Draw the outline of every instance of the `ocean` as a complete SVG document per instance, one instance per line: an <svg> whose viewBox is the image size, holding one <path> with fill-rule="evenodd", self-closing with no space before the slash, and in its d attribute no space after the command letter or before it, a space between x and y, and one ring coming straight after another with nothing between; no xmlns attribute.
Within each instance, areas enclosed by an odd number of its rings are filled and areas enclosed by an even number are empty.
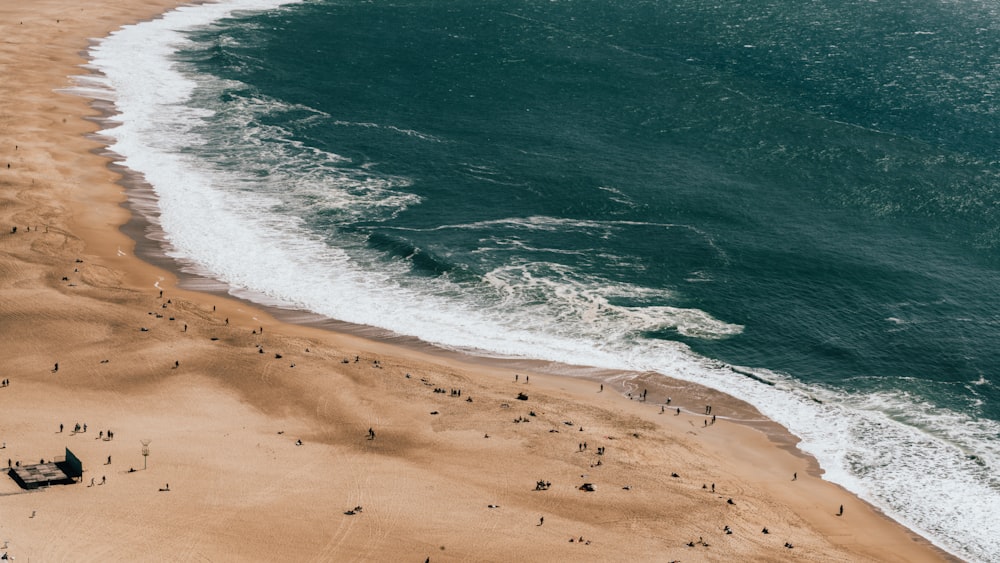
<svg viewBox="0 0 1000 563"><path fill-rule="evenodd" d="M463 1L226 0L179 9L158 20L125 28L94 44L88 76L77 77L76 91L116 104L105 135L123 165L141 174L155 191L157 207L148 217L181 269L224 282L238 296L422 340L449 350L667 375L713 387L747 401L803 439L799 447L817 458L826 476L966 561L1000 561L1000 193L1000 5L977 2L815 2L499 0Z"/></svg>

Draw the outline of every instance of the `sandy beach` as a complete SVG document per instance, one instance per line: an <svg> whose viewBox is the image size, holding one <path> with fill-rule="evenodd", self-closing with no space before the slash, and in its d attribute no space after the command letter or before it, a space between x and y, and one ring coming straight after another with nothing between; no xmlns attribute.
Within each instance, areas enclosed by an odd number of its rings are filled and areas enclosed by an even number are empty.
<svg viewBox="0 0 1000 563"><path fill-rule="evenodd" d="M170 0L38 0L0 4L0 273L0 378L11 383L0 388L0 457L25 465L60 457L68 447L84 464L79 483L25 491L7 476L0 484L0 550L21 561L161 560L280 561L935 561L954 559L840 487L823 481L815 461L794 450L795 439L742 402L683 382L626 378L602 385L595 377L564 377L521 365L482 361L287 322L241 300L179 288L176 274L135 258L135 241L123 234L125 189L94 138L96 112L84 98L57 92L72 85L90 40L180 5Z"/></svg>

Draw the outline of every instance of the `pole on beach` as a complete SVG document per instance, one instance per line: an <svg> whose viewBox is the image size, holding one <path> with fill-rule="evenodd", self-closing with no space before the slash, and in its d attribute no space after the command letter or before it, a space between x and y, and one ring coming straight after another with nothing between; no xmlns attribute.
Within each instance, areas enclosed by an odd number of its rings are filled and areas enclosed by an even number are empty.
<svg viewBox="0 0 1000 563"><path fill-rule="evenodd" d="M143 439L139 441L141 441L142 447L142 454L144 458L144 471L147 467L147 461L149 453L149 443L152 441L149 439Z"/></svg>

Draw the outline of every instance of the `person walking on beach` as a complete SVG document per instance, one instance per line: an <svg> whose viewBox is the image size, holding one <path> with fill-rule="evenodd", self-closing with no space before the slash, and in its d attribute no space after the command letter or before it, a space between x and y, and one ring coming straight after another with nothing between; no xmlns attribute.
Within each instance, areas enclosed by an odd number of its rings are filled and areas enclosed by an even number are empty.
<svg viewBox="0 0 1000 563"><path fill-rule="evenodd" d="M538 526L540 526L544 524L544 516L539 518L541 519L540 520Z"/></svg>
<svg viewBox="0 0 1000 563"><path fill-rule="evenodd" d="M369 439L370 440L374 440L375 438L375 432L374 434L373 428L370 427L368 431Z"/></svg>
<svg viewBox="0 0 1000 563"><path fill-rule="evenodd" d="M842 516L844 511L844 509L843 505L840 505L839 509L838 516Z"/></svg>

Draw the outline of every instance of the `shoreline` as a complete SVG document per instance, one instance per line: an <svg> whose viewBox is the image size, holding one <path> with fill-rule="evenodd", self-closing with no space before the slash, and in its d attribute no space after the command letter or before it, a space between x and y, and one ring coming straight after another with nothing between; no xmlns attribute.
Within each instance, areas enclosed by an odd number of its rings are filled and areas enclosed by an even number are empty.
<svg viewBox="0 0 1000 563"><path fill-rule="evenodd" d="M169 273L181 289L239 301L251 309L264 311L278 322L314 328L373 341L455 361L511 371L521 371L587 380L600 384L612 385L614 390L624 396L640 387L635 382L642 382L643 388L681 390L671 394L684 397L685 404L673 403L673 407L695 412L694 404L724 404L727 412L738 413L741 418L729 417L734 421L764 432L773 443L810 461L810 474L817 477L825 473L814 458L796 447L800 439L783 426L765 417L750 403L706 386L660 374L618 370L535 359L495 357L475 351L451 350L414 336L398 334L385 329L337 320L306 310L266 303L267 298L231 286L208 276L188 271L186 265L166 253L166 236L155 217L156 193L140 174L121 164L119 155L108 149L105 142L104 149L96 153L108 160L108 168L120 177L117 182L124 190L127 198L121 204L129 213L129 220L119 229L136 244L132 252L137 259ZM103 107L99 100L90 99L90 106L101 114L93 120L103 129L110 124L113 108ZM642 400L653 408L659 402ZM654 391L654 397L671 395ZM95 133L93 139L103 142Z"/></svg>
<svg viewBox="0 0 1000 563"><path fill-rule="evenodd" d="M119 188L119 182L129 182L120 172L109 166L110 160L92 138L83 138L88 128L93 133L92 116L78 109L89 105L85 99L66 100L70 96L42 90L19 94L35 96L44 104L70 108L67 114L72 132L46 132L46 127L31 127L10 137L5 126L2 136L17 138L49 135L52 142L43 150L57 164L55 173L37 165L26 178L19 170L3 178L4 192L16 192L16 197L5 196L0 217L12 224L33 224L23 219L50 217L54 220L36 222L30 232L9 233L6 226L0 229L0 250L4 253L3 264L13 266L0 276L4 289L24 302L3 304L5 313L16 310L10 319L41 319L29 321L42 326L16 334L11 321L2 330L6 339L32 352L3 366L3 375L14 380L12 388L0 390L5 395L24 387L25 393L1 416L7 429L3 438L26 456L30 448L26 444L37 439L43 445L55 446L58 437L49 436L53 417L72 409L95 418L113 410L118 422L133 439L144 419L140 409L125 404L129 396L148 407L160 401L180 398L203 410L181 408L183 415L161 414L159 435L153 447L166 442L169 456L171 451L177 459L170 477L174 483L197 490L197 470L187 475L182 468L200 464L205 468L222 462L191 461L213 447L223 447L227 441L217 435L199 445L187 421L196 427L217 427L220 434L230 435L239 425L216 420L216 408L235 415L236 420L252 420L254 429L242 440L241 462L222 466L259 484L280 475L285 464L305 461L296 447L287 448L288 442L274 428L296 427L307 444L315 443L325 449L317 455L331 464L350 458L355 463L365 463L365 471L401 482L392 486L392 493L411 492L429 482L443 486L457 477L447 469L435 470L425 450L428 444L440 446L438 454L468 469L489 472L499 456L507 461L500 463L508 474L518 466L509 460L523 455L554 473L562 473L564 487L580 465L538 451L550 436L537 436L522 426L511 432L509 425L499 425L526 409L452 416L441 407L449 423L431 422L430 428L406 429L427 419L425 404L445 404L457 410L449 396L427 398L413 390L416 380L427 378L473 388L494 404L506 397L510 405L513 391L527 387L510 384L511 373L533 375L530 393L542 392L540 412L555 429L561 418L550 413L580 410L579 416L606 430L591 438L626 436L628 427L643 429L629 442L620 478L651 479L647 491L673 486L669 476L632 474L629 465L649 472L664 468L655 453L666 445L680 445L682 450L716 447L715 454L700 453L682 464L709 474L714 471L726 472L702 463L705 457L725 459L730 451L746 453L751 459L732 471L731 481L740 484L733 491L754 491L751 502L757 515L770 510L776 521L784 508L792 507L795 517L786 521L805 539L795 541L796 549L813 549L835 560L842 553L892 560L953 560L927 541L839 487L815 478L819 464L795 448L796 439L785 430L785 441L775 440L771 431L740 425L719 425L725 433L699 429L695 424L701 416L659 417L651 407L608 392L593 400L595 379L576 379L546 373L549 362L493 360L449 352L409 339L372 339L372 335L345 333L335 320L289 324L282 319L284 312L231 296L220 288L218 294L204 288L184 286L186 275L178 268L165 267L143 254L155 245ZM652 498L630 500L623 493L611 493L611 507L585 501L582 506L577 494L560 492L556 499L540 503L507 491L511 503L532 518L543 510L550 511L549 525L563 520L587 531L588 536L600 533L606 510L638 511L646 516L633 526L618 530L652 530L656 524L665 523L662 509L648 505ZM356 496L378 499L373 506L392 506L393 522L404 526L393 533L403 533L405 540L392 545L397 539L377 525L369 525L368 537L380 538L379 551L364 551L362 539L350 539L349 529L331 554L342 549L358 558L404 555L410 558L434 530L426 530L423 513L406 514L405 506L396 506L386 495L375 494L372 482L365 486L363 474L338 484ZM340 505L335 510L312 508L313 518L282 524L279 520L296 515L296 504L318 491L338 490L312 474L299 475L310 487L287 496L276 494L256 501L275 510L281 519L268 519L269 525L302 540L304 537L315 541L299 548L298 554L316 558L316 545L330 545L315 530L305 531L299 525L308 527L334 517L343 522ZM672 555L685 556L691 548L669 537L613 536L603 539L600 551L596 548L585 555L571 550L590 546L568 546L565 537L572 526L568 526L561 537L542 540L539 547L530 547L532 556L560 559L626 553L642 558L669 548ZM533 527L522 528L523 517L508 539L514 546L484 545L482 538L452 538L438 529L438 536L457 546L446 551L434 547L435 558L503 558L538 541ZM75 545L81 532L59 528L61 536L53 543L50 533L33 526L33 521L0 524L4 537L11 537L16 546L27 540L30 546L17 551L18 555L54 558L56 551ZM802 483L817 497L840 498L850 514L869 512L863 523L847 524L845 519L810 516L812 510L820 510L813 502L795 498L798 496L775 484L777 471L792 467L802 471ZM726 541L717 537L718 507L702 508L703 521L713 522L701 535L707 537L710 529L713 554L781 559L787 554L760 539L744 540L739 546L722 546ZM11 494L11 503L27 511L26 504L46 506L46 513L74 510L88 493L84 486L51 489L41 499L39 495L19 494L6 483L0 494ZM119 513L134 500L138 478L126 486L126 478L112 476L112 487L121 480L121 490L110 493L105 488L99 492L110 499L111 508L91 514L100 526L130 529ZM455 512L471 520L482 518L480 505L471 504L479 491L496 488L491 479L464 487L458 499L423 498L424 505ZM134 18L149 18L179 4L175 2L132 2L125 8L110 9L115 19L105 24L108 30L136 20ZM213 514L223 520L243 511L246 496L256 496L239 485L212 482L223 492ZM43 356L55 356L55 349L69 346L71 361L63 361L62 373L77 373L81 379L55 384L47 366L52 364L38 361ZM382 442L363 440L363 427L391 428L402 439L389 453L371 450ZM219 557L230 552L237 538L223 538L215 545L203 536L199 541L201 552ZM291 360L308 372L306 378L274 383L277 374ZM190 498L177 502L171 499L170 509L188 516L188 522L204 507ZM142 366L140 375L131 375L132 367L102 370L95 358L114 355L130 366ZM740 409L733 399L712 390L710 402L731 417ZM754 461L767 462L781 450L799 460L785 461L763 471L769 476L760 478ZM48 1L28 9L51 10L47 16L75 6L64 0ZM156 533L160 542L150 553L176 553L178 542ZM254 464L254 453L262 445L273 451L277 464ZM183 332L160 319L150 319L157 307L186 324ZM315 398L321 393L327 403L339 405L341 411L361 408L366 414L334 414ZM476 428L492 427L498 448L484 446ZM748 536L757 523L749 517L734 523L741 537ZM112 554L135 553L134 539L118 538L118 547L123 549ZM697 483L672 494L693 500L698 493ZM233 381L240 371L259 373L257 382ZM50 187L41 195L25 181L40 178ZM184 373L170 373L170 357L182 357ZM148 323L157 340L151 344L136 327ZM674 379L662 384L666 387L684 387L693 394L694 385ZM440 445L439 433L463 442L459 445ZM392 382L371 377L374 369L394 375ZM869 526L896 539L877 536L861 542L859 536L872 535ZM641 445L638 434L656 436L654 446ZM339 372L335 393L329 390L329 372ZM402 468L413 470L418 477L398 478L395 473ZM87 209L73 209L71 218L64 223L62 214L72 206L83 204ZM82 457L94 465L95 447L87 447ZM70 189L53 187L69 178L79 178ZM344 430L329 429L332 420L352 429L349 437ZM272 349L284 351L281 365L271 360ZM351 350L365 357L365 364L349 361ZM372 393L388 395L386 406L369 397ZM50 61L35 63L63 69L68 58L64 53L61 66ZM158 299L154 283L162 287L169 304ZM64 337L59 342L45 342L48 331ZM26 140L16 151L38 151ZM114 407L106 406L106 393L115 396ZM68 273L70 263L82 259L75 268L80 271ZM27 115L35 118L46 115L43 109ZM288 541L280 542L283 550L294 550ZM529 484L535 480L534 474L520 477ZM164 529L177 531L177 524L164 524ZM53 223L41 234L37 225ZM576 369L573 366L559 366L555 371ZM182 428L179 438L169 428ZM195 370L186 372L190 357ZM512 524L494 524L494 531ZM259 325L261 334L247 332ZM287 313L301 321L302 313ZM698 510L696 501L685 509ZM78 150L88 145L86 157ZM86 544L96 555L96 544ZM62 74L64 86L70 72ZM49 71L52 80L60 71ZM258 368L266 355L265 369ZM101 4L87 9L101 11ZM400 374L414 372L413 379ZM154 469L158 477L168 474ZM8 147L1 149L9 159ZM380 424L384 419L396 424ZM677 527L690 528L690 522ZM704 399L689 399L692 404ZM66 143L71 136L76 143Z"/></svg>
<svg viewBox="0 0 1000 563"><path fill-rule="evenodd" d="M155 192L140 174L119 163L120 156L109 149L96 133L91 136L104 147L94 153L108 160L108 168L119 177L117 182L124 190L126 198L120 205L129 212L128 221L119 228L135 245L133 253L139 260L169 273L175 279L177 288L243 302L250 309L262 310L278 322L314 328L377 342L456 361L511 371L521 371L587 380L614 386L614 390L624 396L639 387L634 383L641 381L644 388L681 390L672 394L684 397L690 404L673 404L694 413L694 404L725 404L727 411L739 413L742 418L729 417L734 421L765 433L774 444L810 461L810 474L817 477L824 473L816 458L796 448L800 439L783 426L760 413L751 403L704 385L659 374L601 368L535 359L496 357L474 351L451 350L414 336L398 334L389 330L337 320L306 310L266 303L267 298L238 290L234 292L232 286L208 276L188 271L188 267L165 252L165 233L154 218L156 199ZM114 108L102 106L99 100L90 99L90 106L101 114L93 120L103 129L108 126ZM671 394L654 391L654 396ZM650 403L650 408L659 403L655 400Z"/></svg>
<svg viewBox="0 0 1000 563"><path fill-rule="evenodd" d="M720 405L732 415L728 419L764 433L772 443L808 461L810 476L821 477L824 471L814 457L798 449L799 438L782 425L764 416L751 403L703 385L651 372L647 373L599 368L536 359L495 357L473 351L450 350L413 336L397 334L384 329L337 320L310 311L256 301L253 296L242 296L226 283L207 276L187 271L180 261L167 255L164 248L165 233L143 208L155 206L156 196L152 189L140 175L115 161L116 154L106 149L101 156L109 159L108 167L120 176L118 183L124 188L128 198L121 205L130 211L129 221L120 228L135 243L134 254L139 259L171 274L178 288L242 302L249 308L264 311L277 322L313 328L372 341L462 363L470 363L490 368L572 378L608 385L610 389L625 397L640 388L653 389L655 398L678 396L686 403L671 403L674 407L697 415L695 405L707 404ZM660 402L641 400L653 409Z"/></svg>

